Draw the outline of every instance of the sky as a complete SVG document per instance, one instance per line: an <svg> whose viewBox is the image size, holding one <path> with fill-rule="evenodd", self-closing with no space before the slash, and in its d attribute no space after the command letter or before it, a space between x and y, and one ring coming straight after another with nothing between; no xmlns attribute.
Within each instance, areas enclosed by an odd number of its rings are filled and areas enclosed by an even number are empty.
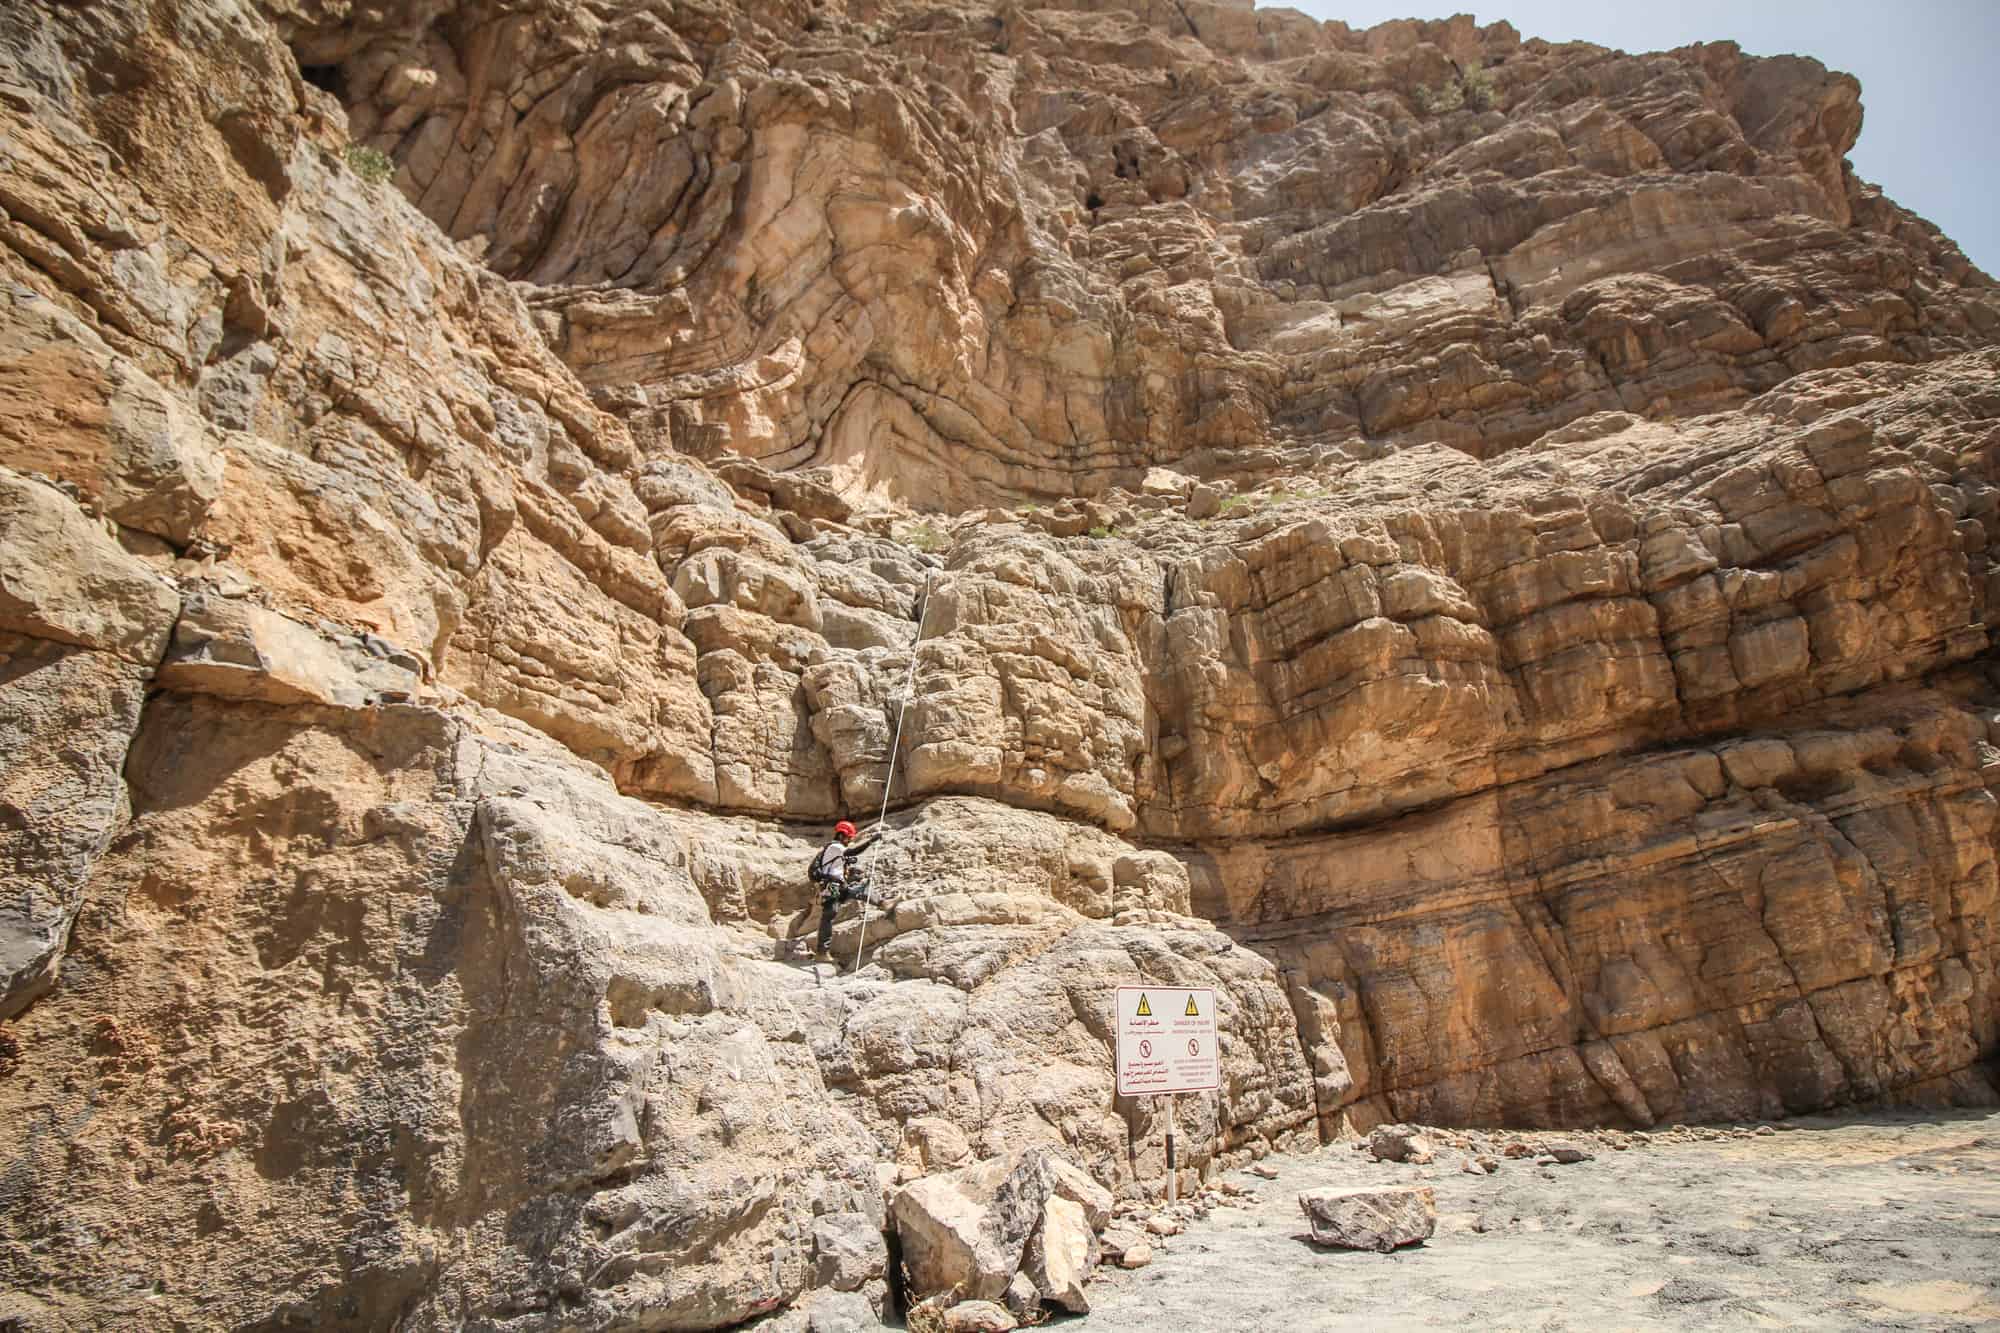
<svg viewBox="0 0 2000 1333"><path fill-rule="evenodd" d="M1493 0L1489 3L1409 0L1288 0L1288 6L1361 29L1390 18L1430 18L1471 11L1482 24L1506 19L1526 38L1584 40L1632 52L1664 50L1697 41L1734 40L1749 54L1802 54L1860 79L1865 123L1850 160L1858 174L1943 230L1988 274L2000 274L2000 7L2000 0L1788 0L1594 0Z"/></svg>

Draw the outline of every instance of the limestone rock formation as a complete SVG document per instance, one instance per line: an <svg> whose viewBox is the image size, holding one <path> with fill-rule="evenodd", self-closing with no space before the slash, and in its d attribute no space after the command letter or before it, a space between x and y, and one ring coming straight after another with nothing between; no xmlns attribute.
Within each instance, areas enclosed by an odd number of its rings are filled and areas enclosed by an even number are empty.
<svg viewBox="0 0 2000 1333"><path fill-rule="evenodd" d="M10 1017L48 988L92 868L121 819L124 794L120 771L140 715L148 678L174 626L179 600L174 591L56 489L0 467L0 691L0 733L10 760L0 774L0 799L9 815L0 831L9 892L0 903L0 1018Z"/></svg>
<svg viewBox="0 0 2000 1333"><path fill-rule="evenodd" d="M2000 689L1990 631L2000 607L2000 291L1946 239L1851 175L1859 89L1804 57L1750 58L1726 43L1640 57L1453 20L1352 29L1234 3L827 4L24 0L0 16L0 1285L27 1326L856 1328L890 1312L890 1256L923 1271L925 1224L969 1180L1022 1186L960 1323L1051 1300L1077 1309L1114 1203L1164 1184L1164 1108L1114 1095L1111 997L1134 980L1216 990L1223 1088L1179 1108L1187 1176L1382 1124L1644 1125L1881 1101L1992 1102L2000 1029ZM868 868L894 905L839 920L835 969L796 967L790 944L816 906L802 869L833 819L887 813Z"/></svg>

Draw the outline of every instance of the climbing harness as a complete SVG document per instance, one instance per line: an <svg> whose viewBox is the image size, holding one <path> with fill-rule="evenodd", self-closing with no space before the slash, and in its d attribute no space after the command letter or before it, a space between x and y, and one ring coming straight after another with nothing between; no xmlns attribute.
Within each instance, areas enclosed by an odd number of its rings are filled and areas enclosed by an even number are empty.
<svg viewBox="0 0 2000 1333"><path fill-rule="evenodd" d="M920 606L918 635L912 645L904 692L898 709L896 726L891 748L888 771L885 781L882 804L876 827L880 829L885 818L892 790L905 714L913 689L918 652L923 640L937 571L933 568L927 577ZM854 967L858 972L865 947L869 902L865 896L862 901L863 910Z"/></svg>

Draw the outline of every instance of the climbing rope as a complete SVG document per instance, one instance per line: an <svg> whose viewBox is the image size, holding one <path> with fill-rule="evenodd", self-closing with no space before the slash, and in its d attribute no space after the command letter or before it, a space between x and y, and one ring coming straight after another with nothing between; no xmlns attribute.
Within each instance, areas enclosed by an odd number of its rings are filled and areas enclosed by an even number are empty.
<svg viewBox="0 0 2000 1333"><path fill-rule="evenodd" d="M923 641L937 570L932 568L927 577L920 605L918 634L912 646L903 695L898 708L896 725L890 753L888 772L885 780L882 804L876 827L878 834L885 820L892 790L905 714L913 689L918 650ZM869 897L863 896L863 908L854 969L859 970L865 945L868 920Z"/></svg>

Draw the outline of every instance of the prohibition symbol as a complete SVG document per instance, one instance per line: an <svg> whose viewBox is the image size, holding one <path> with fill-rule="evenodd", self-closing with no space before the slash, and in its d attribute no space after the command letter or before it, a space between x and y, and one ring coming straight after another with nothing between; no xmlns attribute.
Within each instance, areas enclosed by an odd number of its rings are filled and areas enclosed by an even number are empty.
<svg viewBox="0 0 2000 1333"><path fill-rule="evenodd" d="M1149 1040L1142 1040L1139 1044L1142 1058L1151 1059L1152 1049L1151 1044Z"/></svg>
<svg viewBox="0 0 2000 1333"><path fill-rule="evenodd" d="M1189 1056L1195 1056L1199 1054L1199 1041L1195 1039L1190 1039L1188 1043Z"/></svg>

